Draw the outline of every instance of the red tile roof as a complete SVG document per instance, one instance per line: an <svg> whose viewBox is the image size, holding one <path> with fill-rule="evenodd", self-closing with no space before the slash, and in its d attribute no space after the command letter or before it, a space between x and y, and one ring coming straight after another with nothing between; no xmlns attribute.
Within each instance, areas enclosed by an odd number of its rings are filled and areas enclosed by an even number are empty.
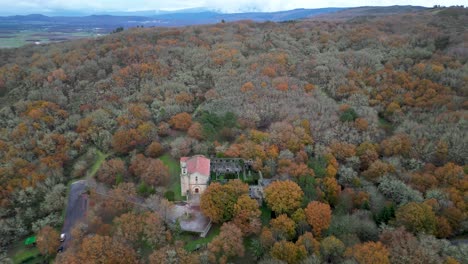
<svg viewBox="0 0 468 264"><path fill-rule="evenodd" d="M180 161L182 162L186 162L187 166L187 170L189 174L191 174L197 172L203 175L209 176L210 174L210 159L207 158L202 155L195 155L197 156L189 157L181 157Z"/></svg>

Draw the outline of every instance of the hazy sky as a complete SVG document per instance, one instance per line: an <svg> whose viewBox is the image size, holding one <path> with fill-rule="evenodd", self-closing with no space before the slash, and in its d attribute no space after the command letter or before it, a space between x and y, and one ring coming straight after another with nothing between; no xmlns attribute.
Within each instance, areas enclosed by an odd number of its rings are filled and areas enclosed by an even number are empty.
<svg viewBox="0 0 468 264"><path fill-rule="evenodd" d="M277 11L298 8L344 7L371 5L371 6L408 5L431 6L438 4L447 6L454 5L460 5L466 2L462 0L451 0L443 1L443 3L431 0L379 0L375 1L365 0L354 0L348 1L334 0L330 1L294 0L12 0L0 0L0 15L11 14L45 13L59 10L62 11L83 11L89 13L96 13L110 11L131 11L154 10L173 10L200 7L204 7L220 11L227 12L258 11Z"/></svg>

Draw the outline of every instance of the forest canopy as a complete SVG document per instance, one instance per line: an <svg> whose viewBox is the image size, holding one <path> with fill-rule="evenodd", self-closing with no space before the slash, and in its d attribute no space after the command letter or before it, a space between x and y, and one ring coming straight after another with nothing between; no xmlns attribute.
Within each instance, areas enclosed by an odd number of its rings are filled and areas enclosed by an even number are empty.
<svg viewBox="0 0 468 264"><path fill-rule="evenodd" d="M114 200L89 191L90 207L85 220L73 229L73 241L67 251L56 257L62 262L95 261L159 263L163 260L178 259L180 263L223 263L248 259L270 263L274 259L290 263L405 263L409 260L431 263L465 263L467 258L467 244L451 244L448 240L467 234L468 152L468 51L466 46L468 17L467 8L436 8L412 13L381 17L366 17L345 21L305 20L280 23L243 21L177 28L134 28L95 39L0 50L0 247L7 249L14 243L30 235L41 234L38 244L44 254L54 255L55 242L46 237L47 230L61 228L69 183L77 179L93 179L107 187ZM195 251L177 225L167 223L164 216L174 200L182 199L173 188L178 166L167 161L196 154L209 156L240 158L251 161L251 170L274 182L265 189L265 201L260 205L248 196L248 184L239 182L213 183L201 198L203 210L215 225L211 240ZM145 206L135 206L136 200Z"/></svg>

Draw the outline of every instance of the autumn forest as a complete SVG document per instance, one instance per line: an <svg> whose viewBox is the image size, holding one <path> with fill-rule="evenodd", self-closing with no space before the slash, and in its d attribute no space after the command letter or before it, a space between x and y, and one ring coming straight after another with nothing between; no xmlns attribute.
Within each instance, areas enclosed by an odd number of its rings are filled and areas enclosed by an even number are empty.
<svg viewBox="0 0 468 264"><path fill-rule="evenodd" d="M428 9L398 15L347 19L308 19L275 23L244 21L172 28L131 28L99 38L0 50L0 262L12 263L15 252L25 238L35 235L37 239L38 260L57 263L333 263L468 263L468 49L468 10L462 7ZM179 158L197 154L218 158L228 157L252 160L252 182L237 179L212 181L201 197L200 209L214 224L205 239L182 231L177 223L167 221L167 210L185 198L180 195ZM71 182L88 180L86 216L73 226L65 251L57 253ZM259 204L249 196L249 184L256 183L258 174L272 182L265 189L263 202Z"/></svg>

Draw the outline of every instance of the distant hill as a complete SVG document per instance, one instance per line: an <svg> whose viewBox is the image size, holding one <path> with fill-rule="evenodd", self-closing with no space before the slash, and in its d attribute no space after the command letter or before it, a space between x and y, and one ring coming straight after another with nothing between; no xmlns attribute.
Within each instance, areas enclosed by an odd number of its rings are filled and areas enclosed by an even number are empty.
<svg viewBox="0 0 468 264"><path fill-rule="evenodd" d="M228 21L247 20L260 21L273 21L277 22L300 19L322 14L330 13L342 10L344 8L323 8L319 9L298 9L276 12L261 12L239 13L232 13L228 14L198 9L192 10L183 10L179 12L160 12L154 11L132 12L125 12L118 16L106 14L102 15L78 16L47 16L39 14L9 16L5 17L0 17L0 28L7 24L11 26L12 23L19 25L37 24L38 22L47 23L75 25L79 27L88 26L109 28L114 28L118 26L129 27L140 25L153 26L176 26L217 23L223 20Z"/></svg>
<svg viewBox="0 0 468 264"><path fill-rule="evenodd" d="M331 8L309 9L298 9L275 12L222 13L202 8L198 8L172 11L165 11L155 10L131 12L111 12L102 14L75 16L47 16L43 14L17 15L0 17L0 48L6 48L19 47L29 43L40 44L65 41L80 38L90 38L102 36L112 32L117 28L154 27L172 27L220 23L222 21L230 22L242 20L251 20L257 22L271 21L278 22L309 19L316 20L339 20L346 21L357 18L369 18L413 12L417 12L427 8L414 6L392 6L388 7Z"/></svg>
<svg viewBox="0 0 468 264"><path fill-rule="evenodd" d="M401 6L396 5L396 6L379 7L373 6L369 6L353 8L338 10L337 12L322 14L312 17L313 20L349 20L358 17L376 17L392 15L414 12L420 11L428 9L428 8L420 6Z"/></svg>

